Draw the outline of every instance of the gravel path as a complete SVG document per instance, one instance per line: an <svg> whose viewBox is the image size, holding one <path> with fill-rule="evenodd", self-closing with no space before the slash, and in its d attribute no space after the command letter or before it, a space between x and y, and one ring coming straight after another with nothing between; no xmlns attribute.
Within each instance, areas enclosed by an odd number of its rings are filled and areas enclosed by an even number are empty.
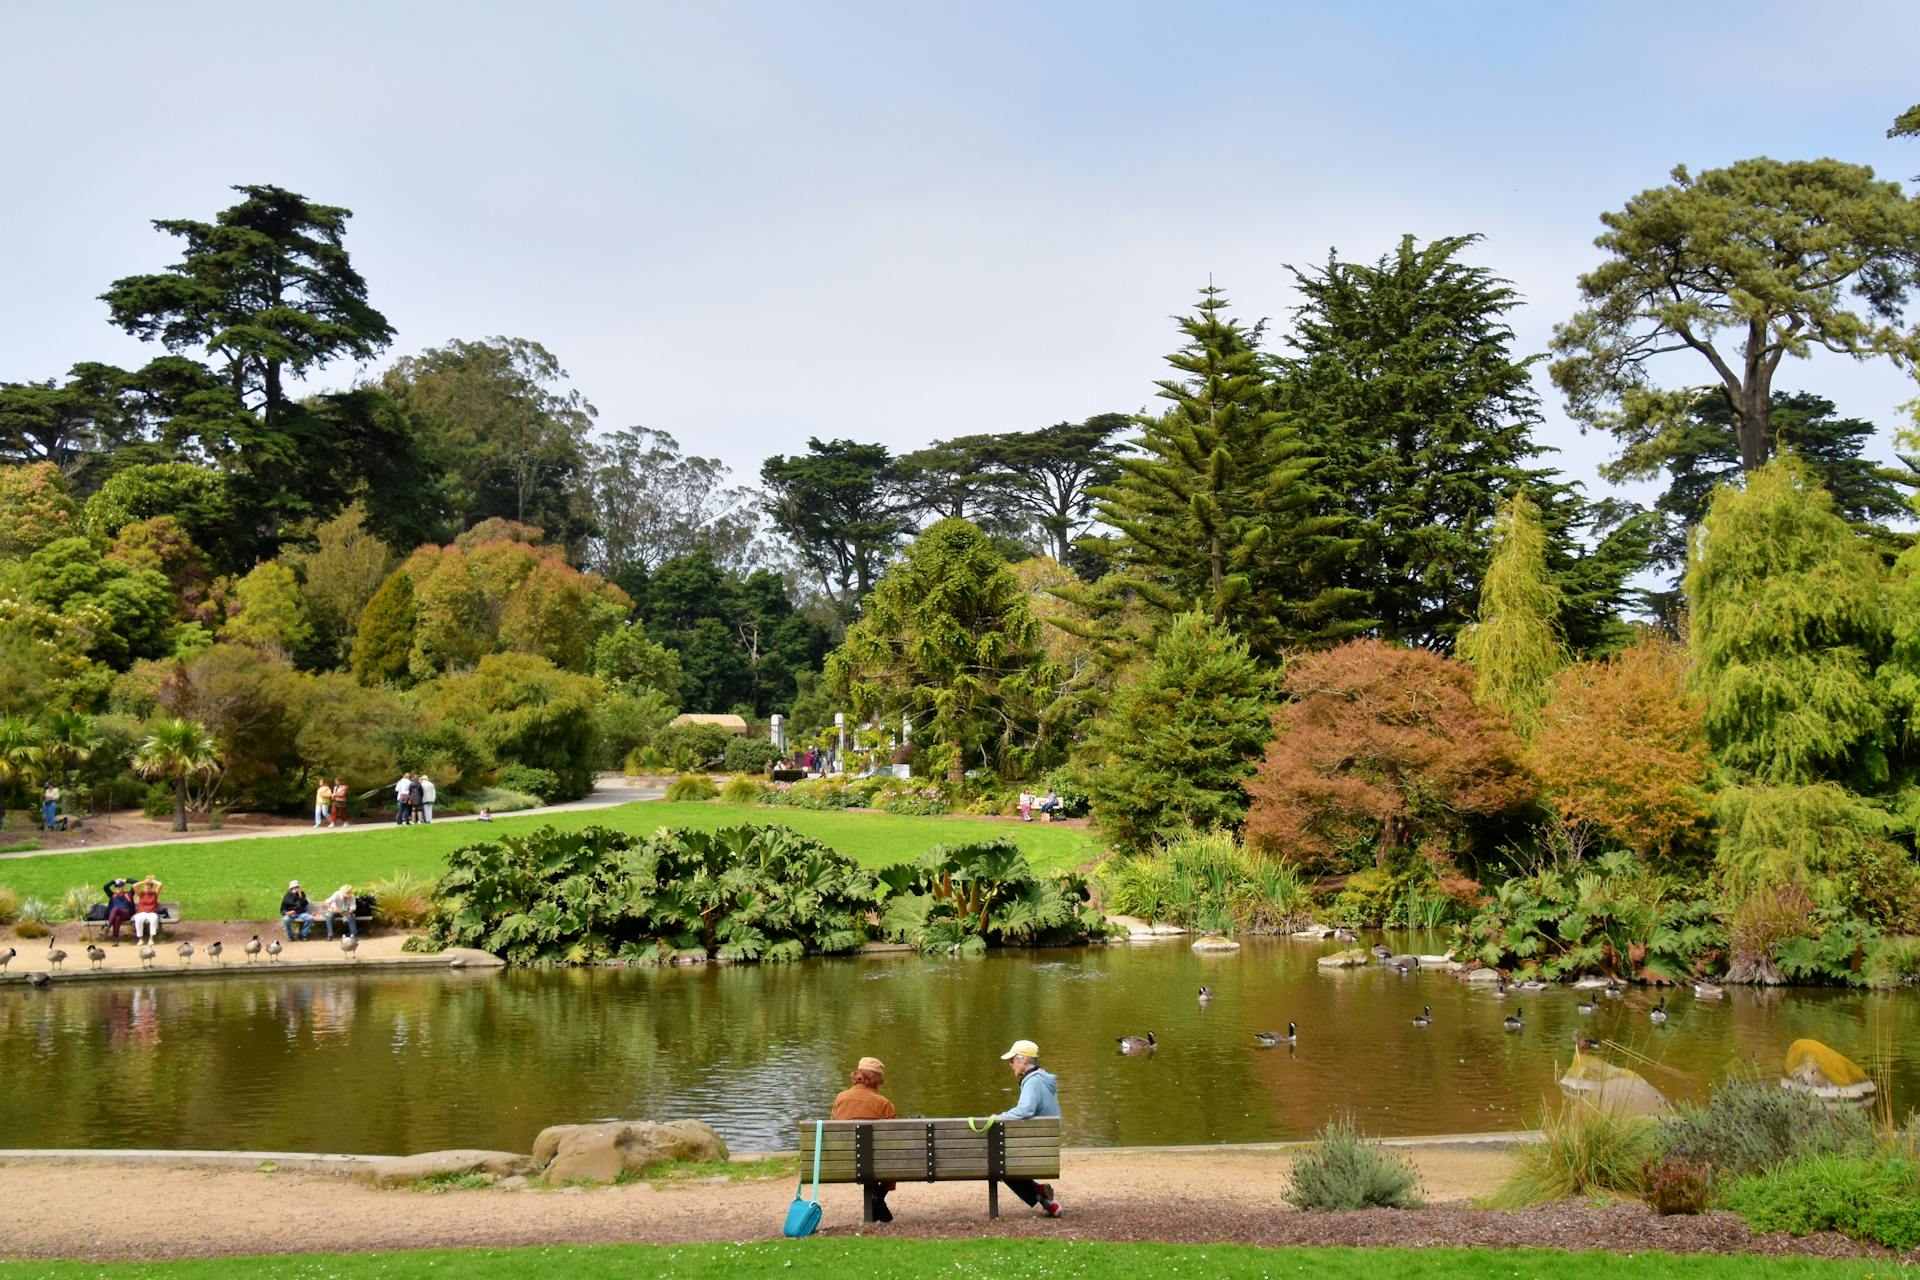
<svg viewBox="0 0 1920 1280"><path fill-rule="evenodd" d="M794 1187L783 1178L532 1191L378 1191L325 1174L63 1164L0 1161L0 1257L134 1260L334 1250L346 1239L353 1250L567 1243L736 1241L776 1238ZM1497 1184L1510 1158L1498 1149L1414 1148L1426 1193L1438 1208L1307 1215L1291 1210L1279 1199L1290 1157L1281 1153L1075 1153L1057 1186L1064 1216L1049 1221L1003 1195L1003 1219L988 1224L983 1186L973 1184L902 1185L890 1200L899 1219L888 1227L861 1227L857 1187L823 1187L824 1232L937 1238L982 1236L1295 1245L1481 1246L1858 1256L1873 1252L1838 1237L1754 1237L1730 1214L1661 1219L1634 1205L1597 1208L1567 1204L1511 1213L1471 1210L1459 1202Z"/></svg>

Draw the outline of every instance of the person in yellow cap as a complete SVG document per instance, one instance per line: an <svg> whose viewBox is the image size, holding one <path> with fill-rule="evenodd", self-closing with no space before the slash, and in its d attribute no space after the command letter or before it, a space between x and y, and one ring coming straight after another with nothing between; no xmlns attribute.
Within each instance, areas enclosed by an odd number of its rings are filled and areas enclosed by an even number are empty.
<svg viewBox="0 0 1920 1280"><path fill-rule="evenodd" d="M850 1087L836 1096L829 1117L833 1120L880 1120L896 1118L897 1112L891 1101L878 1092L878 1087L885 1082L885 1067L878 1058L862 1056L851 1075ZM897 1185L892 1182L870 1184L868 1189L872 1201L874 1221L891 1222L893 1218L884 1198Z"/></svg>
<svg viewBox="0 0 1920 1280"><path fill-rule="evenodd" d="M1035 1041L1017 1040L1001 1057L1008 1062L1020 1086L1019 1099L1013 1108L994 1117L1000 1121L1060 1116L1057 1078L1038 1064L1040 1051ZM1052 1185L1028 1179L1004 1179L1004 1185L1029 1206L1039 1206L1049 1217L1057 1217L1062 1212Z"/></svg>

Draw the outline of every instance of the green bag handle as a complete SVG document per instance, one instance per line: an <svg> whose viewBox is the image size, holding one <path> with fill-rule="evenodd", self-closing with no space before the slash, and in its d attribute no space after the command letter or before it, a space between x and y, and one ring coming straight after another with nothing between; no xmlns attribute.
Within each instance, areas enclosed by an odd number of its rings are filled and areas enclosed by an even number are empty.
<svg viewBox="0 0 1920 1280"><path fill-rule="evenodd" d="M813 1161L813 1184L812 1199L814 1203L818 1204L818 1189L820 1181L820 1173L821 1155L823 1143L824 1121L816 1119L815 1150Z"/></svg>

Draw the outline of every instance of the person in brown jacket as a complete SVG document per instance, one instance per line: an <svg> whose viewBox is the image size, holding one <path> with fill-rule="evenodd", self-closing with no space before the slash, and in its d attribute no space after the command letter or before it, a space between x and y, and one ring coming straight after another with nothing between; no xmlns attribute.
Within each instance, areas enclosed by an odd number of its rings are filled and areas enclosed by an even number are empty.
<svg viewBox="0 0 1920 1280"><path fill-rule="evenodd" d="M834 1101L829 1118L833 1120L873 1120L894 1119L897 1115L894 1105L877 1090L885 1080L885 1069L881 1061L872 1057L862 1057L851 1075L850 1087L838 1094ZM868 1190L872 1198L874 1218L880 1222L891 1222L893 1218L884 1198L897 1184L890 1182L869 1185Z"/></svg>

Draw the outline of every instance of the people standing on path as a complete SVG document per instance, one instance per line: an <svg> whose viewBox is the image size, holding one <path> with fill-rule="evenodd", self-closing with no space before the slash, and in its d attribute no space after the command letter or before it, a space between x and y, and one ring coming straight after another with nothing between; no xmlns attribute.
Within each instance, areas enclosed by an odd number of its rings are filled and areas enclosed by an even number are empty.
<svg viewBox="0 0 1920 1280"><path fill-rule="evenodd" d="M836 1095L829 1118L833 1120L880 1120L897 1118L897 1112L891 1101L878 1092L878 1087L885 1082L885 1067L876 1057L862 1057L851 1075L850 1087ZM892 1222L893 1216L884 1198L897 1184L889 1182L871 1184L874 1219L880 1222Z"/></svg>
<svg viewBox="0 0 1920 1280"><path fill-rule="evenodd" d="M422 821L431 825L433 819L433 810L437 797L437 789L429 776L423 773L418 776L415 788L418 809Z"/></svg>
<svg viewBox="0 0 1920 1280"><path fill-rule="evenodd" d="M43 790L43 830L54 831L61 796L60 788L50 779Z"/></svg>
<svg viewBox="0 0 1920 1280"><path fill-rule="evenodd" d="M332 786L323 778L318 782L314 797L314 826L316 830L326 824L330 816L332 804Z"/></svg>
<svg viewBox="0 0 1920 1280"><path fill-rule="evenodd" d="M1038 1065L1039 1047L1031 1040L1016 1040L1002 1058L1007 1061L1020 1085L1019 1099L1013 1108L993 1118L1000 1122L1040 1117L1059 1117L1057 1078ZM1049 1217L1056 1217L1062 1212L1052 1185L1022 1178L1003 1179L1006 1187L1029 1206L1039 1206Z"/></svg>
<svg viewBox="0 0 1920 1280"><path fill-rule="evenodd" d="M329 827L344 827L348 825L347 809L349 792L345 779L337 776L331 789L331 806Z"/></svg>
<svg viewBox="0 0 1920 1280"><path fill-rule="evenodd" d="M294 925L300 925L299 940L307 940L313 918L310 902L297 879L291 881L287 892L283 897L280 910L286 935L289 941L295 940Z"/></svg>
<svg viewBox="0 0 1920 1280"><path fill-rule="evenodd" d="M412 778L410 774L403 774L394 785L396 800L396 825L407 825L410 820L410 814L412 794Z"/></svg>
<svg viewBox="0 0 1920 1280"><path fill-rule="evenodd" d="M157 941L159 897L162 884L150 875L133 888L134 912L132 919L136 943Z"/></svg>

